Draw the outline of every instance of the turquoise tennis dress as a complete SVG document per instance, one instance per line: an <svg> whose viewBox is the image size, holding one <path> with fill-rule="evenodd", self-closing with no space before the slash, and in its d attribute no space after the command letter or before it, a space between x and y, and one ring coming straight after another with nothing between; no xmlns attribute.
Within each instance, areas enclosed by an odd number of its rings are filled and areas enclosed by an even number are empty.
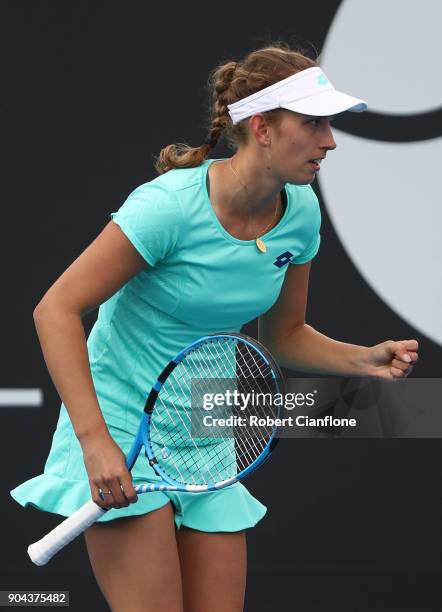
<svg viewBox="0 0 442 612"><path fill-rule="evenodd" d="M148 265L100 306L97 319L87 341L91 371L100 406L111 435L125 453L129 451L138 428L147 393L165 365L185 346L208 333L240 330L241 326L267 311L278 298L288 265L305 263L314 257L319 247L320 212L317 198L310 185L285 184L285 211L279 223L262 237L268 250L261 254L253 240L239 240L228 233L219 222L209 199L207 177L211 159L194 168L174 169L136 188L116 213L111 214L112 221L118 225ZM185 526L204 531L238 531L255 525L265 514L266 508L250 494L240 482L219 491L202 493L154 492L140 495L137 502L121 509L110 509L99 521L107 521L131 515L142 515L172 502L177 526ZM21 484L11 491L12 497L23 506L31 505L41 510L68 516L90 499L90 488L81 450L66 409L62 403L49 455L43 473ZM131 473L134 483L153 482L157 478L141 453Z"/></svg>

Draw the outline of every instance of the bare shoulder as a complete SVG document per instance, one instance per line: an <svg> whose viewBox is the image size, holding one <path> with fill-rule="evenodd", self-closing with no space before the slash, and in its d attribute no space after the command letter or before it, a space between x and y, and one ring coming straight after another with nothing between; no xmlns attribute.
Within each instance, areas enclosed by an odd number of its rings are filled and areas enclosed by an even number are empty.
<svg viewBox="0 0 442 612"><path fill-rule="evenodd" d="M116 223L110 221L96 238L64 272L47 291L37 306L36 311L52 305L57 305L83 315L98 306L110 297L133 277L149 265L146 262Z"/></svg>

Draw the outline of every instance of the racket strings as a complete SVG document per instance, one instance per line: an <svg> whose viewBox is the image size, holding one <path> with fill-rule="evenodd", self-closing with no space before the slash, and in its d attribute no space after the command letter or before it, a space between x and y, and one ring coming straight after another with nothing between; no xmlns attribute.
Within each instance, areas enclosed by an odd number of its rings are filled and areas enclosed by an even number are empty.
<svg viewBox="0 0 442 612"><path fill-rule="evenodd" d="M259 393L271 399L278 388L273 370L261 354L248 344L236 339L227 339L208 341L187 354L165 381L160 391L151 419L150 440L154 454L162 470L171 478L184 484L199 485L219 482L235 476L253 463L266 447L275 429L266 422L259 427L241 426L233 419L231 426L222 427L222 431L200 431L201 418L213 412L224 418L240 417L248 424L250 415L260 418L277 415L278 410L266 401L250 401ZM249 396L249 404L225 406L219 411L206 411L199 405L195 407L195 397L202 398L206 394L212 395L220 390L220 381L228 382L227 388Z"/></svg>
<svg viewBox="0 0 442 612"><path fill-rule="evenodd" d="M241 376L240 381L246 388L246 392L249 391L253 393L255 389L252 383L258 381L258 392L262 391L261 387L264 386L271 399L275 391L275 383L270 365L262 360L260 355L258 359L256 352L251 350L249 344L240 344L238 347L237 362L237 366ZM274 428L270 426L261 425L267 437L257 437L255 429L249 430L244 430L242 436L244 444L242 450L247 451L247 446L246 441L249 440L259 454L265 447L267 442L266 438L272 434ZM275 418L278 411L270 401L270 404L264 406L260 404L253 406L252 410L246 410L244 416L246 417L255 415L265 419L268 416Z"/></svg>
<svg viewBox="0 0 442 612"><path fill-rule="evenodd" d="M258 446L254 443L253 448L249 448L243 444L243 458L240 453L237 453L237 461L241 470L253 461L259 452L261 452L265 445L263 442ZM226 451L230 456L232 448L230 444L221 448L220 444L213 445L211 449L212 453L206 453L206 458L214 458L222 468L226 467L225 457ZM251 369L252 374L257 374L259 369L256 360L252 354L252 360L255 366L255 370ZM243 435L243 442L248 439L250 439L255 442L256 436ZM232 368L229 368L228 375L230 376L232 372ZM217 375L225 374L225 371L221 371ZM242 366L242 375L245 376L245 372ZM188 466L188 461L185 461L185 465ZM213 355L213 354L209 347L209 352ZM212 471L211 475L212 479L214 475ZM269 390L269 385L267 385L267 390ZM217 471L217 475L219 475L219 471ZM247 352L250 356L250 351Z"/></svg>
<svg viewBox="0 0 442 612"><path fill-rule="evenodd" d="M236 370L240 372L239 382L246 386L246 391L253 392L255 390L251 383L257 380L265 383L267 392L271 394L274 392L274 381L271 368L256 351L250 349L250 345L243 343L236 343L231 342L221 348L230 354L236 365ZM255 431L244 428L242 430L242 444L237 444L237 461L241 469L245 469L249 464L253 462L266 446L267 440L261 438L257 438ZM216 363L222 364L223 362L219 344L214 342L208 345L207 349ZM255 405L251 413L265 418L266 414L261 405ZM269 438L274 428L270 427L264 430ZM250 410L240 416L247 417ZM269 377L272 382L272 387L269 383ZM229 372L222 372L222 374L229 374Z"/></svg>
<svg viewBox="0 0 442 612"><path fill-rule="evenodd" d="M189 407L189 399L191 395L191 381L197 376L214 376L221 377L226 374L218 365L218 369L214 368L214 364L208 364L208 356L202 351L198 351L198 364L190 354L185 368L178 366L170 376L162 390L159 399L165 411L164 413L156 413L157 419L153 421L153 430L160 434L161 441L165 445L164 440L168 438L168 444L174 451L171 457L175 473L169 469L168 473L173 478L191 484L200 484L201 480L210 480L214 482L224 479L226 469L230 466L231 448L222 440L216 440L216 445L209 440L206 444L203 456L200 447L192 437L191 411ZM172 413L178 415L183 428L170 428L167 421ZM195 470L197 464L205 466L206 473L202 479L201 470ZM168 433L167 438L161 435L161 429L166 429ZM182 409L185 404L187 399L186 411ZM172 409L168 409L168 405L172 405ZM227 374L232 375L231 370ZM201 363L205 364L202 368Z"/></svg>

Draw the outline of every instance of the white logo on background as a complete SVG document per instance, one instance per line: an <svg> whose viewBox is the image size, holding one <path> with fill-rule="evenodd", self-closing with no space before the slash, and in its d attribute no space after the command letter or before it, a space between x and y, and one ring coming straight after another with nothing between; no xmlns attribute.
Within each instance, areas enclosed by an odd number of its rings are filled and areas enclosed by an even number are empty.
<svg viewBox="0 0 442 612"><path fill-rule="evenodd" d="M442 205L440 193L441 126L435 121L433 138L411 142L388 142L389 117L413 118L437 110L442 100L442 81L440 75L442 4L439 0L421 0L417 3L400 0L371 0L368 4L357 0L344 0L331 25L322 53L321 66L337 88L368 101L369 112L379 114L385 123L386 141L372 140L369 133L362 137L334 130L338 149L329 154L319 176L320 187L326 207L337 234L353 263L375 292L401 317L432 340L442 344L442 318L440 313L442 301ZM364 113L356 116L363 126Z"/></svg>

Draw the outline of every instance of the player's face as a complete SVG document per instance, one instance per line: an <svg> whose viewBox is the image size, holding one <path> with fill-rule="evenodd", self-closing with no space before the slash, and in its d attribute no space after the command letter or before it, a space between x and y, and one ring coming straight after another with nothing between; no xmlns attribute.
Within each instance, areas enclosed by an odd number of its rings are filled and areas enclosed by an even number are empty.
<svg viewBox="0 0 442 612"><path fill-rule="evenodd" d="M314 162L312 160L323 160L328 151L337 148L331 130L329 117L320 117L304 115L286 110L283 115L280 123L272 140L271 150L273 171L281 178L282 182L297 184L309 184L314 180L320 169L320 161Z"/></svg>

